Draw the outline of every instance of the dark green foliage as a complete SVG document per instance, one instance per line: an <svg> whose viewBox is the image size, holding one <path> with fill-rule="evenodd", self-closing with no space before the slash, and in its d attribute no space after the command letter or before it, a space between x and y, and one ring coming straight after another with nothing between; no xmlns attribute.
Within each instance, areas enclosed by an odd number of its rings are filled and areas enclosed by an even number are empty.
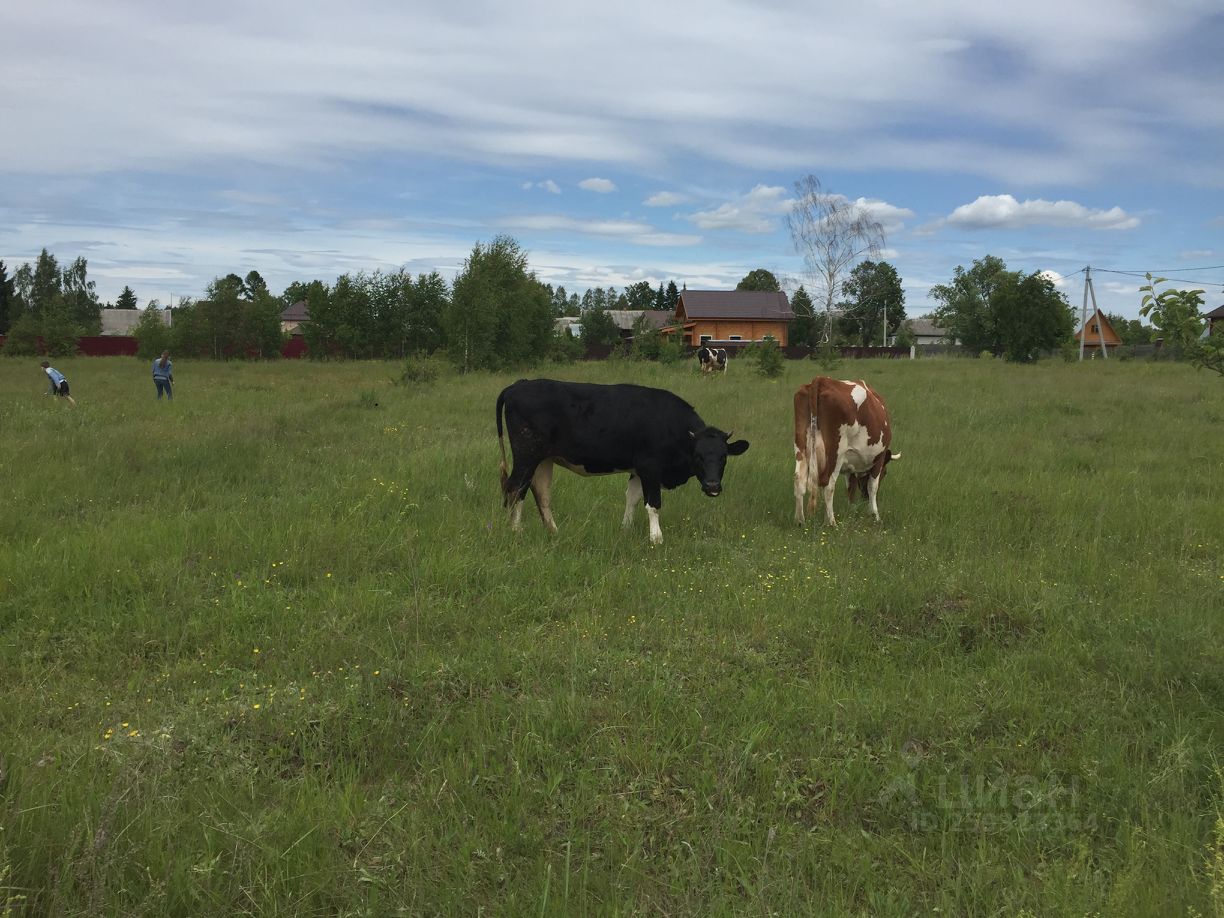
<svg viewBox="0 0 1224 918"><path fill-rule="evenodd" d="M752 346L751 356L756 363L756 369L759 374L767 378L774 378L782 374L784 367L784 357L777 341L771 337Z"/></svg>
<svg viewBox="0 0 1224 918"><path fill-rule="evenodd" d="M645 310L655 308L656 293L648 281L639 281L627 287L623 295L626 304L625 308L633 310Z"/></svg>
<svg viewBox="0 0 1224 918"><path fill-rule="evenodd" d="M427 385L436 381L440 375L440 369L436 363L425 359L411 358L405 361L399 382L404 385Z"/></svg>
<svg viewBox="0 0 1224 918"><path fill-rule="evenodd" d="M839 366L841 359L840 348L831 340L827 339L820 342L812 352L811 357L826 374Z"/></svg>
<svg viewBox="0 0 1224 918"><path fill-rule="evenodd" d="M159 355L165 350L170 349L171 341L171 330L163 321L163 310L153 304L144 310L132 333L137 340L138 356L145 359L151 359Z"/></svg>
<svg viewBox="0 0 1224 918"><path fill-rule="evenodd" d="M997 257L988 255L975 261L967 272L961 265L955 268L952 283L931 288L930 296L941 303L932 313L932 320L945 329L950 340L956 340L969 351L989 350L993 353L1001 350L995 317L991 305L991 297L1007 272L1005 263Z"/></svg>
<svg viewBox="0 0 1224 918"><path fill-rule="evenodd" d="M1001 259L989 255L974 262L969 271L957 265L952 284L933 286L931 296L942 303L933 313L934 321L947 330L948 336L970 351L983 351L1015 361L1031 361L1040 351L1055 349L1072 333L1074 326L1073 312L1066 300L1049 279L1037 272L1027 275L1008 270Z"/></svg>
<svg viewBox="0 0 1224 918"><path fill-rule="evenodd" d="M0 335L5 334L15 318L13 314L16 304L13 279L8 276L6 267L3 261L0 261Z"/></svg>
<svg viewBox="0 0 1224 918"><path fill-rule="evenodd" d="M1210 370L1224 376L1224 331L1219 331L1195 342L1188 355L1191 363L1197 368Z"/></svg>
<svg viewBox="0 0 1224 918"><path fill-rule="evenodd" d="M527 365L549 352L553 335L553 314L548 291L527 268L527 255L511 237L502 235L487 244L477 243L454 282L451 300L443 312L442 327L448 353L456 364L465 371Z"/></svg>
<svg viewBox="0 0 1224 918"><path fill-rule="evenodd" d="M77 326L81 334L96 335L101 331L101 304L95 292L95 283L87 278L87 261L83 258L76 258L68 267L61 270L56 257L43 248L33 267L26 263L14 274L13 285L15 309L10 305L10 323L21 313L30 313L41 324L45 318L50 318L53 332L58 335L69 324Z"/></svg>
<svg viewBox="0 0 1224 918"><path fill-rule="evenodd" d="M11 325L8 331L2 354L11 357L36 356L40 352L39 343L40 330L38 321L31 313L23 313Z"/></svg>
<svg viewBox="0 0 1224 918"><path fill-rule="evenodd" d="M883 323L887 314L888 337L896 332L905 318L905 295L901 280L894 267L890 263L865 260L856 266L841 287L847 301L842 304L842 314L837 323L838 329L847 340L855 344L884 346L885 342Z"/></svg>
<svg viewBox="0 0 1224 918"><path fill-rule="evenodd" d="M745 291L752 291L773 292L780 291L781 287L775 275L767 269L758 268L749 272L736 286L736 290Z"/></svg>
<svg viewBox="0 0 1224 918"><path fill-rule="evenodd" d="M130 287L125 285L122 291L116 299L114 306L115 309L124 309L133 310L137 308L137 298L135 293Z"/></svg>
<svg viewBox="0 0 1224 918"><path fill-rule="evenodd" d="M57 307L45 312L39 324L45 351L51 357L73 356L77 351L78 338L84 333L81 326L75 323L67 308Z"/></svg>
<svg viewBox="0 0 1224 918"><path fill-rule="evenodd" d="M641 359L654 360L658 358L663 338L659 329L652 326L648 317L644 314L635 319L632 330L631 349L630 355L635 359Z"/></svg>
<svg viewBox="0 0 1224 918"><path fill-rule="evenodd" d="M585 349L581 341L570 333L568 329L559 329L554 332L548 356L551 361L559 363L571 363L582 358Z"/></svg>
<svg viewBox="0 0 1224 918"><path fill-rule="evenodd" d="M674 364L688 357L688 350L679 334L674 333L669 335L663 335L659 348L657 359L664 365Z"/></svg>
<svg viewBox="0 0 1224 918"><path fill-rule="evenodd" d="M1149 344L1153 339L1155 332L1155 328L1139 319L1128 319L1118 314L1106 312L1106 317L1117 333L1123 345L1132 345Z"/></svg>
<svg viewBox="0 0 1224 918"><path fill-rule="evenodd" d="M813 303L804 286L800 286L790 299L791 306L795 316L789 328L789 342L794 345L814 346L818 340L818 323L815 316Z"/></svg>
<svg viewBox="0 0 1224 918"><path fill-rule="evenodd" d="M281 303L258 281L251 286L235 273L214 280L208 287L206 298L198 301L187 300L175 310L171 332L171 349L178 353L215 359L271 358L279 356L284 339L280 324ZM257 272L250 272L248 279L258 278Z"/></svg>
<svg viewBox="0 0 1224 918"><path fill-rule="evenodd" d="M668 282L666 290L664 308L673 313L675 312L680 300L680 292L673 280Z"/></svg>
<svg viewBox="0 0 1224 918"><path fill-rule="evenodd" d="M1148 284L1138 288L1143 294L1140 315L1150 317L1155 327L1164 339L1164 346L1177 356L1188 354L1194 347L1205 326L1205 321L1201 315L1204 291L1200 289L1168 289L1157 293L1156 285L1167 282L1165 278L1154 278L1149 272L1147 276Z"/></svg>
<svg viewBox="0 0 1224 918"><path fill-rule="evenodd" d="M598 308L582 312L581 321L581 340L585 346L614 344L620 340L619 330L614 320L606 309Z"/></svg>
<svg viewBox="0 0 1224 918"><path fill-rule="evenodd" d="M1009 272L992 299L1003 357L1014 362L1030 362L1036 359L1042 351L1056 348L1072 334L1074 322L1070 307L1049 277L1036 272L1026 276Z"/></svg>

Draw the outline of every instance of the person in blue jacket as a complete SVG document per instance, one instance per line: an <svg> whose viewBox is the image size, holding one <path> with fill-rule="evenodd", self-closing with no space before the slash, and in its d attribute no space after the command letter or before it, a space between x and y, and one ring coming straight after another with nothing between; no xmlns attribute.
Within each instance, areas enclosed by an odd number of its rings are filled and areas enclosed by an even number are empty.
<svg viewBox="0 0 1224 918"><path fill-rule="evenodd" d="M50 366L49 362L44 361L40 364L50 381L51 388L49 394L56 396L65 398L74 408L76 405L75 400L71 397L69 384L65 376L57 370Z"/></svg>
<svg viewBox="0 0 1224 918"><path fill-rule="evenodd" d="M152 370L153 380L156 386L158 400L162 399L163 391L168 399L172 399L172 363L169 358L169 351L163 351L159 358L154 360Z"/></svg>

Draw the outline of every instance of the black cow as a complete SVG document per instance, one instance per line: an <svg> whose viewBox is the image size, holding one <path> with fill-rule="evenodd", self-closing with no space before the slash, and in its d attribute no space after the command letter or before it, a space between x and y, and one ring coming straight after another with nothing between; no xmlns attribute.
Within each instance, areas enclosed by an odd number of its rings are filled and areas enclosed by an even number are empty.
<svg viewBox="0 0 1224 918"><path fill-rule="evenodd" d="M726 371L728 358L727 351L722 348L714 348L704 345L697 350L698 365L702 372L710 372L715 370Z"/></svg>
<svg viewBox="0 0 1224 918"><path fill-rule="evenodd" d="M662 488L674 489L696 476L705 495L718 497L727 456L744 454L750 444L744 440L728 442L731 435L706 425L689 404L671 392L629 384L603 385L538 379L518 381L500 392L496 405L497 431L502 452L501 477L504 502L510 511L513 528L520 529L522 503L530 487L545 527L556 532L549 504L553 463L585 476L630 471L623 525L630 526L637 503L645 496L652 544L661 544L662 535L658 519ZM513 455L513 470L508 475L503 428L503 412Z"/></svg>

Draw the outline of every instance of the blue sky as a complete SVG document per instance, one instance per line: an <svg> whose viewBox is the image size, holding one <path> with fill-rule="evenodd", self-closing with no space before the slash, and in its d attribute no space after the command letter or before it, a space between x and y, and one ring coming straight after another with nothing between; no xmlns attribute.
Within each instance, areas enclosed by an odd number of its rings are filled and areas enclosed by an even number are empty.
<svg viewBox="0 0 1224 918"><path fill-rule="evenodd" d="M200 295L214 276L257 269L277 293L292 281L403 267L453 276L476 243L506 232L520 241L540 279L571 291L673 279L695 289L730 288L752 268L768 267L791 289L807 281L784 227L795 180L813 173L826 189L868 207L887 229L886 256L904 279L910 316L929 310L928 288L989 253L1016 269L1051 271L1078 308L1089 263L1102 308L1136 316L1142 278L1109 272L1156 270L1206 286L1209 307L1224 302L1224 13L1218 0L1030 2L1021 7L970 0L844 4L826 9L790 0L598 4L582 2L415 4L367 2L151 3L51 1L0 7L0 258L12 269L47 248L64 261L82 255L106 301L130 284L143 304Z"/></svg>

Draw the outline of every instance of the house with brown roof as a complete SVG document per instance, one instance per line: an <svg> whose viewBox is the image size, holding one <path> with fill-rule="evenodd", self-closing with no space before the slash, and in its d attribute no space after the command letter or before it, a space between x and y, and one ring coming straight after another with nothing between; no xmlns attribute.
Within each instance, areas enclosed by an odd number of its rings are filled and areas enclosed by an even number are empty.
<svg viewBox="0 0 1224 918"><path fill-rule="evenodd" d="M1205 314L1207 324L1207 334L1224 334L1224 305L1220 306Z"/></svg>
<svg viewBox="0 0 1224 918"><path fill-rule="evenodd" d="M672 326L664 330L665 334L680 333L686 345L697 347L706 344L720 345L757 342L772 338L782 347L788 344L789 324L795 317L785 293L758 291L702 291L684 290L681 294Z"/></svg>
<svg viewBox="0 0 1224 918"><path fill-rule="evenodd" d="M301 300L292 304L281 312L281 328L283 333L292 334L301 334L299 326L309 319L309 311L307 301Z"/></svg>
<svg viewBox="0 0 1224 918"><path fill-rule="evenodd" d="M1092 348L1104 346L1107 355L1122 343L1121 339L1103 313L1097 308L1088 318L1086 322L1086 336L1083 343L1086 348ZM1085 327L1081 327L1074 335L1077 344L1085 334Z"/></svg>

